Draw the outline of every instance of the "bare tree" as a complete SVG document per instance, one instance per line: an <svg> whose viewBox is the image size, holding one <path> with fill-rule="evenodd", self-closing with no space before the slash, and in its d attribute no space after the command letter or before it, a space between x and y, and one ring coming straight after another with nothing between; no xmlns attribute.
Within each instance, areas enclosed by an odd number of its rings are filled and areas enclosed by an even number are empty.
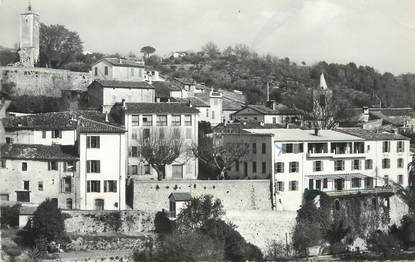
<svg viewBox="0 0 415 262"><path fill-rule="evenodd" d="M179 138L171 136L166 137L162 138L153 136L150 138L143 139L140 148L140 152L141 156L145 159L150 166L156 170L158 180L165 179L165 169L166 165L170 165L184 152L183 141Z"/></svg>
<svg viewBox="0 0 415 262"><path fill-rule="evenodd" d="M331 129L335 127L337 123L336 119L336 115L338 110L338 108L335 101L331 95L324 95L313 99L313 109L309 116L312 122L314 128L319 130L322 129Z"/></svg>
<svg viewBox="0 0 415 262"><path fill-rule="evenodd" d="M217 45L213 42L209 42L202 46L202 51L206 53L209 57L213 58L219 55L220 54L220 50Z"/></svg>
<svg viewBox="0 0 415 262"><path fill-rule="evenodd" d="M214 144L211 138L206 137L198 140L200 144L192 146L192 151L194 155L201 161L212 168L218 169L220 173L217 178L220 179L224 179L227 170L229 170L234 166L237 161L240 161L245 158L249 151L247 144L241 143Z"/></svg>

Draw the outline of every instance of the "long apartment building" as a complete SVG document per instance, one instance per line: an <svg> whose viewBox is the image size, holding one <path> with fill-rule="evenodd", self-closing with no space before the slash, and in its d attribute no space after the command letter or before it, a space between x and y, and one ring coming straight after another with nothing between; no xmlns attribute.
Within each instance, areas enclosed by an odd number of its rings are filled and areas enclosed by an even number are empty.
<svg viewBox="0 0 415 262"><path fill-rule="evenodd" d="M0 171L0 178L8 183L0 183L0 194L2 201L15 201L27 204L39 204L47 198L54 200L60 208L66 209L101 210L125 210L126 137L124 129L109 121L107 115L94 111L80 111L78 112L56 112L16 117L6 117L2 121L5 128L6 144L1 146L0 157L1 162Z"/></svg>
<svg viewBox="0 0 415 262"><path fill-rule="evenodd" d="M243 129L238 132L221 134L223 143L244 143L249 149L248 154L238 161L228 173L229 177L250 179L263 178L270 178L275 189L275 205L278 210L297 210L300 206L304 190L309 189L320 190L332 195L366 192L386 187L395 183L404 186L408 186L408 171L407 167L410 159L409 139L398 134L372 131L357 128L332 130L321 130L317 132L313 130L291 129L262 129Z"/></svg>

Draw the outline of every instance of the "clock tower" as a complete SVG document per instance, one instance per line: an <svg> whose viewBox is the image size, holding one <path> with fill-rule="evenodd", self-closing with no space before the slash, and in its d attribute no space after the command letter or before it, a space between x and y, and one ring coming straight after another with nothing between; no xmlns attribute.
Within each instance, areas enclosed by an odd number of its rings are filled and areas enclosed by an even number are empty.
<svg viewBox="0 0 415 262"><path fill-rule="evenodd" d="M26 12L20 14L20 51L19 49L20 63L24 66L32 67L38 62L39 54L39 42L40 18L39 14L35 13L32 8L30 3Z"/></svg>

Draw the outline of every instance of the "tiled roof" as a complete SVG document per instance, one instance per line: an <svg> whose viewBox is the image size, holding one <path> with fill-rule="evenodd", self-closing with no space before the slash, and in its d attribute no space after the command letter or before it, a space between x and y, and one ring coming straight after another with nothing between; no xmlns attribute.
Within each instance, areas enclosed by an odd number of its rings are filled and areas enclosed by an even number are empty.
<svg viewBox="0 0 415 262"><path fill-rule="evenodd" d="M175 78L173 79L180 83L186 85L195 85L196 83L193 79L189 78Z"/></svg>
<svg viewBox="0 0 415 262"><path fill-rule="evenodd" d="M268 129L285 128L285 125L275 124L265 124L261 125L260 123L251 122L248 122L244 123L229 123L225 125L225 124L221 123L214 127L213 130L216 133L248 133L250 132L243 130L246 129Z"/></svg>
<svg viewBox="0 0 415 262"><path fill-rule="evenodd" d="M175 201L190 201L192 198L191 194L186 192L175 192L170 194L169 199L173 199Z"/></svg>
<svg viewBox="0 0 415 262"><path fill-rule="evenodd" d="M78 128L77 130L81 133L122 133L126 132L126 130L120 127L115 126L108 123L99 122L97 121L80 117L79 119Z"/></svg>
<svg viewBox="0 0 415 262"><path fill-rule="evenodd" d="M142 61L138 61L129 59L121 58L104 58L95 63L94 65L102 61L105 61L109 63L114 66L129 67L135 67L144 68L144 62Z"/></svg>
<svg viewBox="0 0 415 262"><path fill-rule="evenodd" d="M185 103L190 104L195 107L210 107L210 105L204 101L196 97L189 97L187 98L172 98L176 101L181 103Z"/></svg>
<svg viewBox="0 0 415 262"><path fill-rule="evenodd" d="M94 81L90 86L96 83L102 86L102 87L113 88L125 88L144 89L153 89L154 87L148 83L144 81L128 81L108 80L104 80L96 79L98 80L94 80Z"/></svg>
<svg viewBox="0 0 415 262"><path fill-rule="evenodd" d="M413 117L415 116L415 112L414 109L410 108L369 108L369 112L371 111L376 112L376 111L380 112L384 115L389 116L409 116Z"/></svg>
<svg viewBox="0 0 415 262"><path fill-rule="evenodd" d="M362 138L366 140L409 140L409 138L402 135L383 131L368 130L360 128L338 128L340 129L336 129L336 131L351 135Z"/></svg>
<svg viewBox="0 0 415 262"><path fill-rule="evenodd" d="M69 146L53 145L49 146L45 145L29 144L3 144L0 146L1 158L8 159L13 159L36 160L78 160L77 152L75 146Z"/></svg>
<svg viewBox="0 0 415 262"><path fill-rule="evenodd" d="M261 114L268 115L292 115L299 114L299 112L294 109L292 109L282 104L278 104L277 106L276 104L276 108L274 111L273 109L263 105L248 105L244 107L241 109L239 110L241 111L246 108L250 108L256 111ZM238 114L240 112L235 112L235 114Z"/></svg>
<svg viewBox="0 0 415 262"><path fill-rule="evenodd" d="M24 116L8 117L2 119L3 124L6 130L75 130L78 125L78 119L82 117L82 118L92 120L98 122L105 123L105 114L97 111L67 111L63 112L53 112L29 115ZM116 122L109 116L109 121L111 122L105 124L110 125L117 126Z"/></svg>
<svg viewBox="0 0 415 262"><path fill-rule="evenodd" d="M170 91L179 91L182 89L173 83L168 81L154 81L153 80L152 85L155 89L155 93L156 97L170 97Z"/></svg>
<svg viewBox="0 0 415 262"><path fill-rule="evenodd" d="M200 113L197 109L193 107L189 107L187 104L183 103L126 103L127 110L126 108L127 113L182 113Z"/></svg>

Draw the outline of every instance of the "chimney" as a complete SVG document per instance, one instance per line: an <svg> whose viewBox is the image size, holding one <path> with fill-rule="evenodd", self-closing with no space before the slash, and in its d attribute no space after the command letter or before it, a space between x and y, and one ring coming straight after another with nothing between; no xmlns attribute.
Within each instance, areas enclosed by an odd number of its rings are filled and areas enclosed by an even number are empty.
<svg viewBox="0 0 415 262"><path fill-rule="evenodd" d="M125 99L122 99L122 106L125 110L126 106L126 102Z"/></svg>
<svg viewBox="0 0 415 262"><path fill-rule="evenodd" d="M369 120L369 107L365 106L362 107L363 119L361 119L365 122L368 122Z"/></svg>
<svg viewBox="0 0 415 262"><path fill-rule="evenodd" d="M262 128L264 126L264 122L263 121L259 121L261 122L259 123Z"/></svg>
<svg viewBox="0 0 415 262"><path fill-rule="evenodd" d="M315 128L314 131L314 135L317 136L319 135L319 128Z"/></svg>
<svg viewBox="0 0 415 262"><path fill-rule="evenodd" d="M108 115L109 115L107 111L105 114L105 122L108 123L109 122L109 118Z"/></svg>
<svg viewBox="0 0 415 262"><path fill-rule="evenodd" d="M267 98L266 96L266 101L269 101L269 94L270 96L269 89L269 82L267 82L267 87L265 88L267 88L266 92Z"/></svg>
<svg viewBox="0 0 415 262"><path fill-rule="evenodd" d="M188 102L188 106L191 107L192 107L192 104L190 100Z"/></svg>
<svg viewBox="0 0 415 262"><path fill-rule="evenodd" d="M148 82L151 86L152 84L152 76L150 75L148 75Z"/></svg>

